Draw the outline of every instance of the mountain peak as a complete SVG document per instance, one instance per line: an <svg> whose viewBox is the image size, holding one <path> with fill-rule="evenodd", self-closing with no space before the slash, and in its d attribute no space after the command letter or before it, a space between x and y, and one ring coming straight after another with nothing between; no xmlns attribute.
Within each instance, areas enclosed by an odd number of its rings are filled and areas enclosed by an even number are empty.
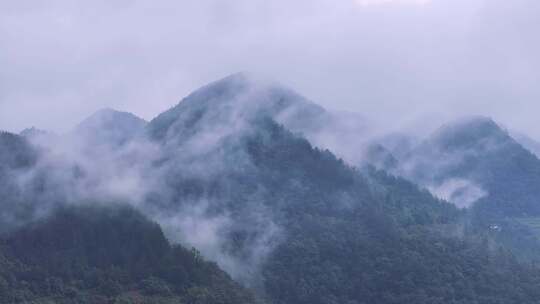
<svg viewBox="0 0 540 304"><path fill-rule="evenodd" d="M20 132L19 135L27 138L32 138L37 136L41 136L49 134L49 132L37 128L33 126L29 128L27 128L25 129Z"/></svg>
<svg viewBox="0 0 540 304"><path fill-rule="evenodd" d="M440 128L431 136L429 140L436 143L439 147L447 149L458 148L464 148L473 146L484 143L486 141L506 142L511 139L506 130L502 129L494 120L488 117L480 116L473 116L471 117L465 117L444 125Z"/></svg>
<svg viewBox="0 0 540 304"><path fill-rule="evenodd" d="M244 73L235 73L213 82L203 86L189 95L183 100L196 99L201 99L214 98L225 95L225 96L230 95L236 94L245 90L252 84L249 77Z"/></svg>
<svg viewBox="0 0 540 304"><path fill-rule="evenodd" d="M474 115L472 116L467 116L459 118L453 121L446 124L446 126L459 127L499 127L498 125L491 117L478 115Z"/></svg>
<svg viewBox="0 0 540 304"><path fill-rule="evenodd" d="M113 109L114 108L105 107L100 109L93 113L95 114L92 115L113 115L121 113L126 113Z"/></svg>
<svg viewBox="0 0 540 304"><path fill-rule="evenodd" d="M487 130L500 129L499 125L491 118L486 116L465 116L445 124L438 129L443 132L452 130L457 131L467 129L477 129L481 128Z"/></svg>
<svg viewBox="0 0 540 304"><path fill-rule="evenodd" d="M278 122L288 126L287 121L292 121L297 125L303 126L301 122L306 121L308 117L314 117L325 112L322 108L290 89L277 83L246 73L236 73L208 84L196 90L183 99L179 104L155 118L149 123L148 130L151 137L155 139L163 139L168 135L184 137L201 129L212 130L221 133L233 126L249 122L255 118L265 116L277 120L281 119L288 120ZM296 119L290 119L292 115Z"/></svg>
<svg viewBox="0 0 540 304"><path fill-rule="evenodd" d="M180 103L195 101L199 103L204 102L209 102L214 104L220 102L237 102L239 97L243 97L242 95L249 93L253 93L256 98L250 98L252 102L261 101L262 94L271 95L293 95L297 98L303 98L293 90L275 81L256 74L244 72L237 72L203 86L193 92L183 99ZM262 98L265 99L271 100L271 98Z"/></svg>
<svg viewBox="0 0 540 304"><path fill-rule="evenodd" d="M85 119L81 124L87 123L92 121L99 120L104 121L102 120L126 119L136 120L140 122L144 122L144 120L129 112L120 111L110 108L103 108L98 110Z"/></svg>
<svg viewBox="0 0 540 304"><path fill-rule="evenodd" d="M122 112L109 108L105 108L97 111L77 125L75 129L76 134L81 135L94 142L122 143L131 138L141 131L147 123L146 121L128 112Z"/></svg>

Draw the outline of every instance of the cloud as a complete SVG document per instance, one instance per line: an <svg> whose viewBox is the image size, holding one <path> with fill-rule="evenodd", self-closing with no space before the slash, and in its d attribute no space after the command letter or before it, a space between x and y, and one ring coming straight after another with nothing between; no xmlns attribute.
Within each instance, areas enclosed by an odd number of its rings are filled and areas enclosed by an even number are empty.
<svg viewBox="0 0 540 304"><path fill-rule="evenodd" d="M452 178L453 179L448 179L438 185L427 186L428 190L435 196L452 203L461 208L465 208L469 207L478 200L488 195L489 194L478 185L468 180L464 179Z"/></svg>
<svg viewBox="0 0 540 304"><path fill-rule="evenodd" d="M362 6L381 5L394 4L405 4L424 5L429 3L433 0L356 0L357 4L358 4Z"/></svg>
<svg viewBox="0 0 540 304"><path fill-rule="evenodd" d="M291 86L325 107L357 112L381 122L386 127L398 128L421 120L423 129L432 128L443 119L465 114L483 114L540 138L540 131L534 114L540 94L536 81L540 75L538 21L539 4L533 0L439 0L420 5L421 1L371 1L369 6L358 5L358 0L236 1L203 0L194 2L162 1L157 5L150 1L106 1L76 2L64 0L44 1L21 1L0 3L0 128L16 132L31 125L63 132L97 108L108 107L129 111L149 120L199 86L236 71L247 70L267 75ZM426 117L434 121L427 126Z"/></svg>

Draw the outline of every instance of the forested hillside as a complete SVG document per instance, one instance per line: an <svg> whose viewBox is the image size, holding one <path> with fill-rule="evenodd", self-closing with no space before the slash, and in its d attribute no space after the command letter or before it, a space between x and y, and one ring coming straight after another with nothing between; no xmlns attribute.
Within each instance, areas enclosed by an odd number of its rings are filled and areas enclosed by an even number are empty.
<svg viewBox="0 0 540 304"><path fill-rule="evenodd" d="M407 152L407 154L399 159L399 165L393 171L427 188L436 195L446 199L461 207L468 207L468 223L477 233L489 233L500 244L506 247L522 258L537 260L540 258L540 235L538 230L540 190L540 160L531 152L527 150L491 119L483 117L473 117L452 122L443 126L421 143Z"/></svg>
<svg viewBox="0 0 540 304"><path fill-rule="evenodd" d="M439 185L451 179L464 179L484 190L486 195L477 197L484 202L480 203L485 210L494 216L535 216L540 214L540 205L536 203L540 197L540 190L537 186L540 182L540 160L532 153L524 148L509 135L507 131L502 129L491 119L481 117L462 120L441 127L438 131L417 147L411 151L409 157L402 161L413 163L411 172L406 172L412 179L426 185L432 184Z"/></svg>
<svg viewBox="0 0 540 304"><path fill-rule="evenodd" d="M205 261L195 249L189 250L179 245L170 245L157 224L151 222L132 208L113 205L105 206L90 206L68 207L57 210L49 217L41 220L0 238L0 302L5 303L214 303L255 303L253 296L234 282L213 263Z"/></svg>
<svg viewBox="0 0 540 304"><path fill-rule="evenodd" d="M411 152L396 156L382 145L363 147L367 162L357 167L308 140L321 134L321 124L337 118L289 89L274 85L260 87L242 75L234 75L199 89L175 106L147 123L129 114L106 111L107 123L92 123L85 134L75 131L47 143L9 134L2 135L0 174L9 178L0 180L2 222L0 283L6 303L253 303L258 301L277 304L326 303L445 303L478 304L537 303L540 299L540 268L515 257L506 231L516 231L525 226L501 227L501 221L492 222L498 212L520 216L525 208L535 215L534 192L535 167L527 162L538 160L489 122L473 123L472 133L453 128L450 133L443 130ZM515 195L519 203L484 201L467 210L434 196L433 183L454 175L485 187L492 185ZM498 184L506 174L526 179L519 189ZM434 160L441 160L457 151L465 156L459 162L430 167ZM407 174L400 171L407 156L409 161L420 159ZM530 175L513 175L521 163ZM527 243L527 235L511 241ZM400 173L403 177L394 176L380 168ZM506 156L505 162L499 162L500 153Z"/></svg>
<svg viewBox="0 0 540 304"><path fill-rule="evenodd" d="M512 303L518 295L524 303L532 303L539 297L533 287L538 281L537 269L517 263L510 253L492 245L492 235L470 231L464 213L449 203L441 201L407 181L370 169L364 171L351 167L328 151L313 148L309 142L291 133L269 116L254 112L243 113L239 128L218 136L213 131L225 126L231 117L218 112L221 89L208 93L214 102L194 120L187 120L182 116L174 123L172 113L189 113L188 104L180 104L186 112L180 112L180 106L167 113L169 126L175 126L174 133L158 120L150 122L149 127L164 126L159 133L168 135L156 140L165 146L165 151L192 151L187 147L210 134L215 135L204 151L189 158L189 163L172 152L159 165L165 172L165 184L169 186L168 197L156 194L151 202L171 202L164 210L186 210L185 203L204 202L204 211L199 220L216 219L226 213L229 220L220 227L218 247L203 248L203 252L216 257L228 271L277 303L398 303L414 301L429 303ZM211 116L216 125L203 125L209 129L199 130L186 123L204 121ZM204 167L204 163L221 164L217 167ZM234 99L229 90L225 98Z"/></svg>
<svg viewBox="0 0 540 304"><path fill-rule="evenodd" d="M488 247L489 236L467 235L467 231L460 234L462 213L450 204L436 200L428 193L419 191L417 186L400 179L389 176L382 172L368 171L363 176L353 168L348 168L329 153L315 150L301 139L297 139L275 125L270 134L259 135L249 146L265 185L273 185L273 200L268 200L272 210L282 210L279 222L284 228L286 237L270 255L262 270L265 291L275 303L478 303L511 303L518 297L522 303L533 303L540 296L534 288L540 279L538 270L519 265L509 252ZM511 282L520 281L519 288Z"/></svg>

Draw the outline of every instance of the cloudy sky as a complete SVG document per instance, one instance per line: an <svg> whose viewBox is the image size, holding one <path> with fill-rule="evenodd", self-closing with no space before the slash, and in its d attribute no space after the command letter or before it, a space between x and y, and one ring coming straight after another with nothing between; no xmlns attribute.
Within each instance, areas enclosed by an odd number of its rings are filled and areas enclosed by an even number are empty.
<svg viewBox="0 0 540 304"><path fill-rule="evenodd" d="M206 83L238 71L249 71L280 81L327 108L359 112L372 119L396 126L418 122L434 124L453 116L473 114L491 115L504 124L540 139L540 123L537 117L540 111L540 0L255 0L137 1L9 0L0 2L0 129L15 131L31 126L63 132L97 109L108 107L132 112L147 119L172 106L192 90Z"/></svg>

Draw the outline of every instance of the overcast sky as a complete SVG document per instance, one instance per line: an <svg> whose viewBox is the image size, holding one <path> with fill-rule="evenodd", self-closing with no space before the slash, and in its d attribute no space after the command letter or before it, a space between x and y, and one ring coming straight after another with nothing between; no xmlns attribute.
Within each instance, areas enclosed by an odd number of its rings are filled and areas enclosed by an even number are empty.
<svg viewBox="0 0 540 304"><path fill-rule="evenodd" d="M507 125L540 138L540 0L244 0L142 1L0 0L0 129L15 131L31 126L63 132L94 111L106 107L128 111L147 119L172 106L191 91L206 83L238 71L251 71L279 81L327 108L359 112L370 118L393 125L418 120L435 124L452 116L471 114L489 115Z"/></svg>

